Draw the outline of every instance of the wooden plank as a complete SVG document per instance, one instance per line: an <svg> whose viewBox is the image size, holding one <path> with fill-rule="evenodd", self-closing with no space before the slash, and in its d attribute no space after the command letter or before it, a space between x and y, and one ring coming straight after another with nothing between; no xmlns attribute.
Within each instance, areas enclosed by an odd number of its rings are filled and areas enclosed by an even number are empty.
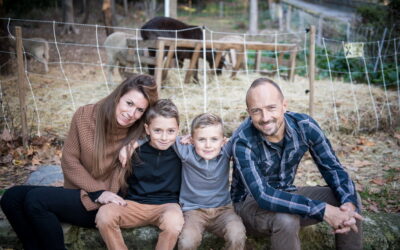
<svg viewBox="0 0 400 250"><path fill-rule="evenodd" d="M158 88L158 89L159 94L161 89L162 75L162 70L164 55L164 42L162 41L157 41L157 49L156 56L155 75L155 80L157 84Z"/></svg>
<svg viewBox="0 0 400 250"><path fill-rule="evenodd" d="M244 53L246 53L242 50L243 51L237 51L240 53L238 53L236 65L233 68L233 70L231 76L232 78L236 76L237 72L240 68L242 64L242 63L244 60Z"/></svg>
<svg viewBox="0 0 400 250"><path fill-rule="evenodd" d="M162 78L163 80L166 79L166 78L168 74L168 70L169 70L171 66L172 58L174 55L175 49L176 49L174 45L173 46L169 46L169 48L166 60L164 64Z"/></svg>
<svg viewBox="0 0 400 250"><path fill-rule="evenodd" d="M296 64L297 48L293 50L290 54L290 60L289 58L290 64L289 81L292 82L294 81L295 69Z"/></svg>
<svg viewBox="0 0 400 250"><path fill-rule="evenodd" d="M310 33L310 47L309 52L310 50L309 61L309 65L308 63L309 71L308 69L309 75L309 102L309 112L310 116L314 116L314 90L315 70L315 36L316 30L315 26L311 26Z"/></svg>
<svg viewBox="0 0 400 250"><path fill-rule="evenodd" d="M261 50L257 50L256 54L255 63L255 72L259 72L260 70L262 56L262 52Z"/></svg>
<svg viewBox="0 0 400 250"><path fill-rule="evenodd" d="M251 50L264 50L275 51L275 47L280 51L289 51L297 45L293 44L282 44L276 45L273 43L251 42L246 42L246 49ZM243 50L243 42L238 42L230 41L230 42L214 40L206 40L206 48L213 48L216 50L222 49L223 50L232 49ZM180 47L190 48L194 48L199 41L194 39L181 39L169 38L159 37L158 40L164 41L166 46L168 46L171 44L176 44Z"/></svg>
<svg viewBox="0 0 400 250"><path fill-rule="evenodd" d="M196 66L198 66L198 61L200 54L202 46L202 44L200 43L198 43L195 48L190 61L190 65L185 76L185 78L184 82L186 83L190 83L191 78L193 74L194 70L197 70Z"/></svg>
<svg viewBox="0 0 400 250"><path fill-rule="evenodd" d="M26 110L27 112L26 102L25 97L26 99L25 86L25 75L24 70L23 51L22 34L21 27L17 26L16 28L15 26L16 40L17 59L18 75L18 90L19 94L20 112L21 117L22 135L22 136L23 145L26 149L28 145L28 132L27 119Z"/></svg>

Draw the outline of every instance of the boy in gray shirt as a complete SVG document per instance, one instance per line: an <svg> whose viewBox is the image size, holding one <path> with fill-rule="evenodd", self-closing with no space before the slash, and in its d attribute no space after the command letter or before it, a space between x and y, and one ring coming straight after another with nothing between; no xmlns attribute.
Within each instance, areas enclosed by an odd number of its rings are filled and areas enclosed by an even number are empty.
<svg viewBox="0 0 400 250"><path fill-rule="evenodd" d="M180 144L181 137L176 138L176 142L173 146L177 154L182 161L182 179L179 200L183 213L185 222L180 235L178 245L179 250L197 249L201 243L203 231L207 230L225 239L225 249L234 250L240 250L244 249L246 237L245 228L240 217L236 214L231 203L229 187L229 164L232 153L232 139L226 143L226 138L224 137L222 120L218 116L208 113L204 113L194 118L191 125L191 140L192 144ZM120 159L123 165L126 160L126 152L124 148L120 154ZM132 145L133 149L143 143L143 141Z"/></svg>
<svg viewBox="0 0 400 250"><path fill-rule="evenodd" d="M229 163L231 155L232 145L231 140L225 144L226 140L223 133L223 127L222 120L216 115L206 113L197 116L192 122L191 129L191 139L192 145L184 145L178 142L174 146L178 155L182 161L182 181L179 202L181 204L184 215L185 222L178 243L178 250L196 249L201 244L203 230L207 230L225 239L225 249L239 250L244 248L246 237L245 228L240 217L235 212L231 203L229 188Z"/></svg>

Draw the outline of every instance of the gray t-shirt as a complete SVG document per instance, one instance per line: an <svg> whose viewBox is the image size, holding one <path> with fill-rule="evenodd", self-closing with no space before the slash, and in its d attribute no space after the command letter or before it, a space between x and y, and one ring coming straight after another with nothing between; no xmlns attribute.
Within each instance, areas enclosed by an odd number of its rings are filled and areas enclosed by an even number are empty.
<svg viewBox="0 0 400 250"><path fill-rule="evenodd" d="M179 201L182 207L182 211L186 211L201 208L213 208L223 206L229 204L231 201L229 189L229 163L232 152L232 144L230 139L225 145L218 156L210 160L205 160L196 153L193 145L184 145L179 142L180 138L178 137L174 147L178 155L182 161L182 180Z"/></svg>

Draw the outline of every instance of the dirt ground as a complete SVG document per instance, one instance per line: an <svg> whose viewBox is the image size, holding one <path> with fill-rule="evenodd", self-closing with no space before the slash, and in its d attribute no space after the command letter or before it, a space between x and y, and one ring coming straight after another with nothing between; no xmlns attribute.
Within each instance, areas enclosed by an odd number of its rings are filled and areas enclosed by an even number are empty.
<svg viewBox="0 0 400 250"><path fill-rule="evenodd" d="M58 44L50 43L50 73L44 74L42 65L34 61L30 61L27 75L29 88L27 94L29 131L31 135L42 135L44 139L32 146L30 153L21 149L20 142L11 140L6 141L4 133L0 140L2 147L0 160L0 190L16 184L24 183L28 173L36 169L39 164L59 163L62 141L68 129L70 120L77 107L98 101L117 85L106 85L104 69L99 64L106 61L105 49L96 46L98 40L101 45L105 39L104 30L98 30L97 40L95 35L96 29L92 26L80 26L80 35L56 35ZM385 93L381 88L373 87L370 92L366 84L353 85L339 81L322 80L315 83L315 118L327 133L338 156L344 167L350 174L362 196L364 205L368 210L375 211L400 212L400 145L399 106L397 93L393 91ZM221 115L226 125L226 134L230 134L246 116L244 96L251 81L262 76L258 74L242 72L232 80L228 71L217 77L208 71L207 82L203 78L203 72L199 70L199 83L183 84L184 69L175 69L170 71L161 91L161 97L170 98L177 104L181 114L182 133L186 133L191 119L196 115L204 111L204 102L208 111ZM15 76L0 78L1 90L3 96L1 116L6 118L0 122L0 130L10 127L17 134L19 125L18 92ZM309 90L308 79L298 76L292 84L284 79L273 76L281 86L289 103L289 111L308 113ZM295 184L300 185L324 185L324 182L310 156L306 155L299 167ZM22 30L28 36L43 36L50 41L54 41L52 24L48 23ZM187 18L193 24L209 23L210 27L217 30L232 31L232 22L203 19ZM114 77L115 83L121 80L116 71ZM60 31L62 27L56 27L56 33ZM208 83L205 93L204 82Z"/></svg>

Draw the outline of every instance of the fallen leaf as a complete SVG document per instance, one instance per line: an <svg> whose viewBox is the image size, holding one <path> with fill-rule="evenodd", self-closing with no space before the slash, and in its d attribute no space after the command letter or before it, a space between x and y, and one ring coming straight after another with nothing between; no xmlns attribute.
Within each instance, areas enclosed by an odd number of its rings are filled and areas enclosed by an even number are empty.
<svg viewBox="0 0 400 250"><path fill-rule="evenodd" d="M41 146L48 141L47 140L45 137L41 136L40 137L38 136L34 136L36 137L32 138L31 145L36 146Z"/></svg>
<svg viewBox="0 0 400 250"><path fill-rule="evenodd" d="M356 189L359 193L360 192L364 191L364 186L360 184L356 185Z"/></svg>
<svg viewBox="0 0 400 250"><path fill-rule="evenodd" d="M396 138L399 140L400 140L400 134L395 133L394 136Z"/></svg>
<svg viewBox="0 0 400 250"><path fill-rule="evenodd" d="M13 137L8 129L4 129L1 135L0 134L0 139L8 142L13 140Z"/></svg>
<svg viewBox="0 0 400 250"><path fill-rule="evenodd" d="M25 160L21 160L15 159L12 161L13 165L20 166L22 166L26 164L26 161Z"/></svg>
<svg viewBox="0 0 400 250"><path fill-rule="evenodd" d="M369 210L370 210L377 213L378 211L379 213L378 207L374 204L372 204L368 206Z"/></svg>
<svg viewBox="0 0 400 250"><path fill-rule="evenodd" d="M384 180L380 178L374 178L376 179L372 179L371 182L381 186L385 184L385 180Z"/></svg>
<svg viewBox="0 0 400 250"><path fill-rule="evenodd" d="M371 162L364 160L355 160L353 164L351 164L355 167L356 167L360 168L372 165L372 162Z"/></svg>
<svg viewBox="0 0 400 250"><path fill-rule="evenodd" d="M5 155L7 156L0 157L0 164L4 164L12 162L13 158L14 157L10 154Z"/></svg>
<svg viewBox="0 0 400 250"><path fill-rule="evenodd" d="M40 165L41 163L40 159L36 156L35 156L32 158L32 162L31 160L32 165L36 166L34 165Z"/></svg>

